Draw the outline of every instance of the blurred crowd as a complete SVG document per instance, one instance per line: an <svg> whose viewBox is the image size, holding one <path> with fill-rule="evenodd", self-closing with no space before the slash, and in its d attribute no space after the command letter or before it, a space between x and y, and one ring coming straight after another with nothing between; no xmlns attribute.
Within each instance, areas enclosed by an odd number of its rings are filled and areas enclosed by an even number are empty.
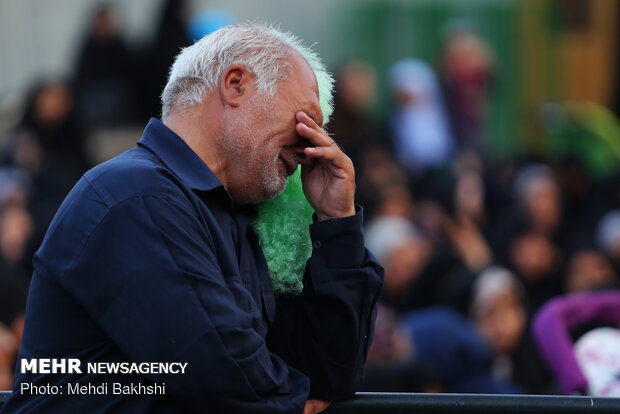
<svg viewBox="0 0 620 414"><path fill-rule="evenodd" d="M550 157L540 154L498 160L489 150L487 125L494 73L492 54L484 40L471 31L456 31L448 35L439 61L432 65L410 57L392 65L388 80L392 101L386 120L370 123L367 113L377 95L375 70L366 62L350 61L338 71L336 109L329 127L356 165L359 200L366 208L366 244L385 267L385 278L365 387L367 391L566 394L618 395L620 366L617 351L600 351L620 349L620 301L618 296L620 261L620 191L617 155L608 160L595 154L602 150L596 138L573 139L577 126L566 126L567 133L553 139L564 139L562 152ZM576 355L582 337L596 328L614 328L609 334L595 335L586 354L600 366ZM574 301L574 296L586 295L578 300L591 306L590 312L582 306L562 307L552 301ZM601 301L597 295L602 289L613 293L611 300ZM564 360L556 357L560 347L567 349ZM602 154L614 153L610 145ZM614 134L607 139L618 140L620 135Z"/></svg>
<svg viewBox="0 0 620 414"><path fill-rule="evenodd" d="M495 158L488 145L494 139L487 130L495 76L493 54L484 39L472 31L459 29L447 35L438 62L425 62L411 57L394 63L384 83L370 63L353 59L336 68L335 112L327 128L356 165L358 202L365 207L366 244L385 267L385 283L378 307L375 338L369 353L365 391L512 393L594 393L618 396L617 374L601 386L601 369L592 368L576 351L585 335L594 332L594 349L620 349L617 332L596 330L620 327L619 299L598 300L601 291L618 295L620 263L620 182L615 159L599 162L581 147L554 157L527 155L510 160ZM144 125L148 117L160 115L159 96L168 68L179 49L191 42L180 1L167 1L153 43L136 50L126 45L117 12L108 5L94 13L70 80L42 80L29 92L21 119L0 138L0 389L12 389L12 370L21 335L22 319L34 255L56 210L69 189L92 164L85 148L86 138L99 128ZM379 89L383 83L389 85L390 105L376 117ZM559 360L548 344L558 340L559 331L569 361ZM576 317L587 301L592 310L581 318ZM576 294L582 302L575 308L570 306ZM565 374L567 363L574 371Z"/></svg>

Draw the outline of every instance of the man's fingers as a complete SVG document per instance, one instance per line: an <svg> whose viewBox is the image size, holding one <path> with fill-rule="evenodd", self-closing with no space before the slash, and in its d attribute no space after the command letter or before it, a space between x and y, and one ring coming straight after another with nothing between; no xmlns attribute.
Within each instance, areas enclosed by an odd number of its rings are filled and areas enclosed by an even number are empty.
<svg viewBox="0 0 620 414"><path fill-rule="evenodd" d="M296 130L298 134L302 137L306 139L313 145L317 147L335 146L335 142L330 138L326 134L324 131L318 131L302 123L298 123L296 126Z"/></svg>
<svg viewBox="0 0 620 414"><path fill-rule="evenodd" d="M317 125L308 115L302 112L297 112L296 118L299 123L296 126L297 133L304 138L306 138L312 144L316 146L335 146L334 140L329 137L322 128Z"/></svg>
<svg viewBox="0 0 620 414"><path fill-rule="evenodd" d="M335 166L342 167L344 163L344 155L338 147L307 147L304 151L305 155L310 158L318 158L327 160L332 162Z"/></svg>
<svg viewBox="0 0 620 414"><path fill-rule="evenodd" d="M309 115L302 111L298 111L296 114L296 118L298 122L302 123L315 130L319 131L323 131L323 128L316 123Z"/></svg>
<svg viewBox="0 0 620 414"><path fill-rule="evenodd" d="M338 147L310 147L305 149L305 153L307 156L305 162L301 163L303 165L307 167L311 167L314 161L324 160L329 167L328 167L331 174L338 178L347 178L347 162L351 163Z"/></svg>

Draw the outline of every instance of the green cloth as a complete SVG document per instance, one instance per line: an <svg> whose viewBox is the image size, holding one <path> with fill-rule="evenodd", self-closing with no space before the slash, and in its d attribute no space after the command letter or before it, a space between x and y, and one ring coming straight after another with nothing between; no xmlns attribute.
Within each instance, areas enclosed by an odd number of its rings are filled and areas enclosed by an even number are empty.
<svg viewBox="0 0 620 414"><path fill-rule="evenodd" d="M313 211L304 194L301 179L301 167L296 172L288 178L288 182L284 191L276 198L258 205L258 217L252 224L266 259L275 294L300 294L303 288L302 279L306 262L312 251L311 241L309 235L309 226L312 222Z"/></svg>

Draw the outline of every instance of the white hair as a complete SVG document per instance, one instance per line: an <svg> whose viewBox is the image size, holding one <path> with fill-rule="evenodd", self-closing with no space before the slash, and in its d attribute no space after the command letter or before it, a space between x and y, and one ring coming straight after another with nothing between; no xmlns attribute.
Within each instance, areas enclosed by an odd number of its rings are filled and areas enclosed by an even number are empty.
<svg viewBox="0 0 620 414"><path fill-rule="evenodd" d="M224 27L207 35L192 45L183 49L177 56L170 70L168 81L162 93L162 118L166 119L173 109L195 105L204 101L207 92L215 88L226 68L235 64L243 65L254 75L258 91L272 97L275 93L277 84L289 74L291 50L295 51L303 57L312 69L317 81L319 92L319 100L325 124L333 110L333 79L316 53L302 44L299 38L290 33L280 31L270 26L256 23L244 23Z"/></svg>
<svg viewBox="0 0 620 414"><path fill-rule="evenodd" d="M494 300L506 293L516 291L519 295L523 296L523 288L520 282L512 272L500 266L492 265L480 273L475 280L472 287L472 298L470 306L470 315L478 318L488 312Z"/></svg>
<svg viewBox="0 0 620 414"><path fill-rule="evenodd" d="M381 216L370 221L366 227L365 234L365 240L366 246L377 258L381 262L386 262L394 252L395 250L411 240L417 240L422 237L416 227L409 221L403 218L392 216Z"/></svg>

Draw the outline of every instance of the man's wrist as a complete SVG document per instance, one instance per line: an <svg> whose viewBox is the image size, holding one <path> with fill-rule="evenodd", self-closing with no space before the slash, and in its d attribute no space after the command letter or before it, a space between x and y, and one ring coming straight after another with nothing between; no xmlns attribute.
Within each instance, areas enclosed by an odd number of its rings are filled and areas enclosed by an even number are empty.
<svg viewBox="0 0 620 414"><path fill-rule="evenodd" d="M362 227L363 223L363 209L358 205L356 209L356 214L350 217L348 217L319 222L315 212L314 222L310 227L310 234L313 248L312 259L315 264L319 262L330 267L347 268L359 267L363 264L366 257ZM347 251L347 254L342 254L343 251Z"/></svg>
<svg viewBox="0 0 620 414"><path fill-rule="evenodd" d="M334 219L344 218L354 216L356 213L355 207L352 205L350 209L341 213L337 213L332 215L327 214L316 211L316 216L318 222L322 221Z"/></svg>

